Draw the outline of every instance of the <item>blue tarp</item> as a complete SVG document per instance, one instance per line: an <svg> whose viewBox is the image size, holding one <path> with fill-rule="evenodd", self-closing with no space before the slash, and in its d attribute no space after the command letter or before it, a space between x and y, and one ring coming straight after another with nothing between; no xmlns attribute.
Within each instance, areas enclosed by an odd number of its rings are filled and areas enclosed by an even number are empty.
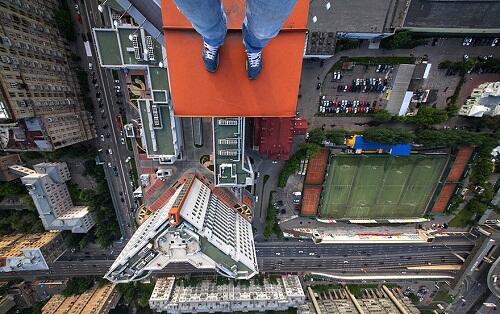
<svg viewBox="0 0 500 314"><path fill-rule="evenodd" d="M384 144L365 141L362 136L357 136L353 147L356 151L357 149L366 150L377 150L382 149L382 150L395 156L407 156L411 154L411 144L394 144L396 145L388 144Z"/></svg>

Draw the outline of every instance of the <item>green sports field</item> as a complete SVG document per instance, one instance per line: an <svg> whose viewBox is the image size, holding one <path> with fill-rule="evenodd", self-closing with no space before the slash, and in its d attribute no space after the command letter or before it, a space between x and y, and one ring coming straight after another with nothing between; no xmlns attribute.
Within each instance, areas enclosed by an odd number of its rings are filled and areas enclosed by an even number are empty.
<svg viewBox="0 0 500 314"><path fill-rule="evenodd" d="M402 156L378 155L337 155L332 157L323 189L323 194L320 211L321 217L330 217L336 219L346 218L357 219L393 218L408 218L421 217L434 191L447 160L447 156L441 155L426 156L422 155Z"/></svg>

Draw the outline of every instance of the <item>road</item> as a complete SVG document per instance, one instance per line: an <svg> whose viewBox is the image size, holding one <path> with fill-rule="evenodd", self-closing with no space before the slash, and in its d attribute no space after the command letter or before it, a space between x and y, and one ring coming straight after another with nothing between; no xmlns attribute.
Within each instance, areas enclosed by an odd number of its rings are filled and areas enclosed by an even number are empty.
<svg viewBox="0 0 500 314"><path fill-rule="evenodd" d="M473 247L475 243L463 237L450 239L441 239L431 243L413 244L406 245L400 244L373 245L325 244L315 244L310 241L289 241L256 243L257 257L260 271L281 273L319 271L338 274L361 274L366 273L409 274L408 266L423 266L445 264L459 264L460 260L453 253L466 257ZM0 279L18 277L22 277L26 279L41 278L53 278L90 275L101 276L106 273L120 251L122 246L111 251L101 250L84 251L75 253L67 252L50 266L50 271L8 273L0 274ZM196 271L193 267L185 264L171 264L163 271L171 273L184 273ZM413 273L425 274L430 273L451 274L447 271L414 271Z"/></svg>
<svg viewBox="0 0 500 314"><path fill-rule="evenodd" d="M99 67L95 45L91 44L93 58L87 58L86 55L82 55L82 60L87 60L93 64L93 71L89 70L91 79L94 71L97 81L97 88L91 83L91 94L94 100L94 104L98 103L95 96L98 91L101 95L102 103L102 108L96 107L95 117L97 136L96 145L103 150L100 156L104 158L104 169L121 232L125 241L132 236L136 228L133 213L134 202L133 197L133 187L129 176L130 165L125 163L125 159L134 153L128 151L126 144L122 144L120 132L116 118L120 114L119 108L124 105L119 105L115 102L120 100L125 104L128 102L122 97L118 97L115 93L115 80L112 75L111 70ZM89 34L93 27L103 27L102 22L103 20L109 24L108 17L100 14L97 8L97 1L82 0L82 19L83 23L79 29L81 33ZM127 90L126 86L122 80L119 81L120 89L125 95ZM81 48L80 50L83 54L84 51L80 36L78 36L79 43ZM104 135L104 141L100 139L100 134ZM111 149L112 154L107 153ZM116 175L113 168L116 167Z"/></svg>

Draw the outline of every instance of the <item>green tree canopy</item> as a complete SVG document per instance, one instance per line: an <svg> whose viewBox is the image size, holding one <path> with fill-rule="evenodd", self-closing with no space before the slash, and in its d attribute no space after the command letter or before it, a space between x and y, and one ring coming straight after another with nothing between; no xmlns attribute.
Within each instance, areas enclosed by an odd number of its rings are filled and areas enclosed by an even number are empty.
<svg viewBox="0 0 500 314"><path fill-rule="evenodd" d="M381 109L374 113L373 116L374 120L378 122L387 122L391 120L392 118L392 114L390 113L385 109Z"/></svg>
<svg viewBox="0 0 500 314"><path fill-rule="evenodd" d="M381 47L385 49L410 49L427 43L427 40L422 38L418 38L408 30L404 30L398 32L392 36L383 39L381 43Z"/></svg>
<svg viewBox="0 0 500 314"><path fill-rule="evenodd" d="M364 131L363 134L365 140L372 142L387 144L403 144L412 143L414 139L414 135L411 130L399 128L369 128Z"/></svg>
<svg viewBox="0 0 500 314"><path fill-rule="evenodd" d="M419 109L416 116L410 117L406 117L406 121L417 125L426 126L443 123L448 120L448 113L444 110L434 108L430 107L424 107Z"/></svg>

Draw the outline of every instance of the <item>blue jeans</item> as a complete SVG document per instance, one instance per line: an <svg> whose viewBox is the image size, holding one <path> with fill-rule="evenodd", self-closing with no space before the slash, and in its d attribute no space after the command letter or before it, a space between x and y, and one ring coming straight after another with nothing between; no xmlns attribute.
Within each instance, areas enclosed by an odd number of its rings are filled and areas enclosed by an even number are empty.
<svg viewBox="0 0 500 314"><path fill-rule="evenodd" d="M292 11L297 0L246 0L246 16L243 22L242 28L244 45L249 52L256 52L261 51L266 46L268 42L278 34L282 25ZM222 7L221 0L174 0L178 8L192 24L194 28L203 38L206 43L217 48L222 45L227 31L227 26L225 13Z"/></svg>

